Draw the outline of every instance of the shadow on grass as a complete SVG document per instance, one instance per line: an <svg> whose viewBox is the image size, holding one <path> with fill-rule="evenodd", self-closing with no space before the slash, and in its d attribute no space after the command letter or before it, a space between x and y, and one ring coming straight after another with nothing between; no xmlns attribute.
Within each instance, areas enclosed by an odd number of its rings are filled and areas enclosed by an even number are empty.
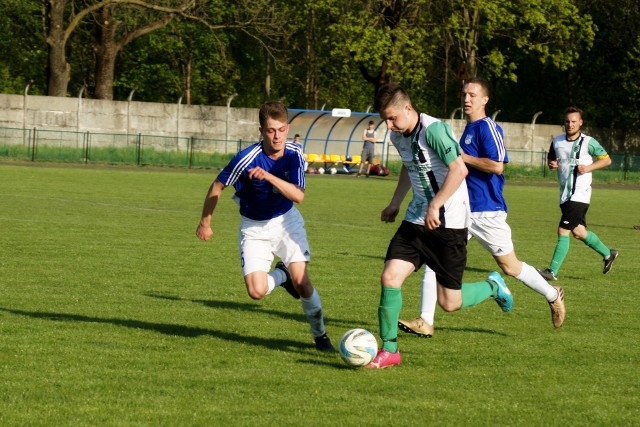
<svg viewBox="0 0 640 427"><path fill-rule="evenodd" d="M61 322L77 322L114 325L128 328L152 331L167 335L188 338L195 338L203 336L207 336L223 340L249 344L275 350L294 352L305 352L314 348L309 343L283 339L266 338L254 336L242 335L226 331L221 331L175 324L150 322L128 319L103 318L73 314L65 313L55 313L37 312L0 307L0 311L7 313L39 319Z"/></svg>
<svg viewBox="0 0 640 427"><path fill-rule="evenodd" d="M478 333L487 334L506 337L510 335L490 329L474 327L438 327L435 329L439 332L444 332L446 331L455 333L459 332L468 333ZM403 338L415 339L428 341L434 338L427 338L412 334L399 332Z"/></svg>
<svg viewBox="0 0 640 427"><path fill-rule="evenodd" d="M232 301L212 300L188 299L173 295L162 293L145 293L145 296L172 301L183 301L200 304L208 308L229 310L236 311L243 311L268 315L281 318L287 320L292 320L306 324L308 321L306 317L302 312L294 313L264 308L262 304L258 303L247 303ZM352 320L348 319L338 319L325 315L325 323L340 327L351 328L360 327L369 328L373 326L369 324L363 324L362 321L356 319ZM295 301L294 304L299 305L299 301Z"/></svg>
<svg viewBox="0 0 640 427"><path fill-rule="evenodd" d="M382 260L384 263L385 255L373 255L358 253L359 254L352 252L338 252L337 255L346 257L350 256L358 258L367 258L371 259ZM382 264L381 263L380 269L380 273L381 273L384 265Z"/></svg>

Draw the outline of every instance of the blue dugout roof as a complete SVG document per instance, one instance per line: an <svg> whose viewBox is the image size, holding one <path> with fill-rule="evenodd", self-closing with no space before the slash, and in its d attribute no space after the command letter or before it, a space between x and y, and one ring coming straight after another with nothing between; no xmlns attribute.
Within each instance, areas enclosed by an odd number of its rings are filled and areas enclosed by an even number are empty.
<svg viewBox="0 0 640 427"><path fill-rule="evenodd" d="M289 109L289 120L290 126L289 137L299 133L304 153L350 155L360 155L363 141L362 134L367 127L369 121L373 120L376 125L378 143L382 143L382 163L385 164L388 130L384 122L377 113L351 112L350 117L332 117L332 111ZM381 148L377 146L376 153Z"/></svg>

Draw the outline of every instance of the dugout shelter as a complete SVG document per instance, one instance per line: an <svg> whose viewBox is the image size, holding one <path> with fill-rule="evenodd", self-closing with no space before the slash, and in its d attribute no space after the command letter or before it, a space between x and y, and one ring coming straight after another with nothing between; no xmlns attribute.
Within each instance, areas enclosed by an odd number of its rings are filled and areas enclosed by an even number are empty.
<svg viewBox="0 0 640 427"><path fill-rule="evenodd" d="M332 165L360 163L360 157L363 143L362 134L370 120L374 121L378 140L376 144L374 163L387 164L388 158L388 140L389 132L384 122L377 113L359 112L353 112L343 109L335 109L331 111L313 110L289 109L290 135L300 134L300 139L307 161L311 164L322 164L325 168Z"/></svg>

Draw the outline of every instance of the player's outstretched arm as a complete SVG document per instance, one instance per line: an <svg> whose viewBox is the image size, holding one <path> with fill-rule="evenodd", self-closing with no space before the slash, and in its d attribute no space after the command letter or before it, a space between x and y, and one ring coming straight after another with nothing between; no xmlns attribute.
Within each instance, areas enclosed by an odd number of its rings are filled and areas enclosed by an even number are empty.
<svg viewBox="0 0 640 427"><path fill-rule="evenodd" d="M411 187L411 183L409 177L406 167L403 164L400 173L397 186L391 201L387 207L381 212L381 220L384 222L394 222L397 215L398 215L400 207L406 195Z"/></svg>
<svg viewBox="0 0 640 427"><path fill-rule="evenodd" d="M226 187L222 182L216 179L211 185L205 198L203 206L201 219L196 230L196 236L202 240L207 241L212 237L213 233L210 225L212 216L218 202L220 194Z"/></svg>

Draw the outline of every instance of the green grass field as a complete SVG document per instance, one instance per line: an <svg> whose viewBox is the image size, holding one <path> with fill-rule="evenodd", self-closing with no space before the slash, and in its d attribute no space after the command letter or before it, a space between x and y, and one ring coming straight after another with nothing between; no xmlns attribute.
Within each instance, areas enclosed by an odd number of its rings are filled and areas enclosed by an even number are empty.
<svg viewBox="0 0 640 427"><path fill-rule="evenodd" d="M122 168L61 167L48 165L25 166L0 164L0 330L1 426L149 425L154 426L264 426L587 425L640 425L638 321L640 238L640 199L637 187L595 188L588 217L592 231L621 253L612 272L604 277L600 257L575 239L557 282L565 288L568 317L563 329L552 328L547 301L512 278L506 279L515 297L513 312L503 314L492 300L458 313L437 312L435 337L427 340L401 334L399 343L403 358L401 366L379 371L348 368L336 354L317 353L299 304L280 288L261 302L246 296L239 264L236 238L239 216L228 189L213 219L214 241L203 243L194 236L204 195L216 172ZM328 332L335 344L346 330L363 326L378 335L379 277L387 245L398 224L383 224L378 220L395 187L394 178L360 178L310 175L303 211L313 252L310 275L321 296L325 310ZM537 267L546 267L554 249L559 215L556 185L511 185L506 190L515 245L520 258ZM465 281L480 281L497 266L489 255L472 240ZM417 315L420 275L416 274L405 283L403 318Z"/></svg>

